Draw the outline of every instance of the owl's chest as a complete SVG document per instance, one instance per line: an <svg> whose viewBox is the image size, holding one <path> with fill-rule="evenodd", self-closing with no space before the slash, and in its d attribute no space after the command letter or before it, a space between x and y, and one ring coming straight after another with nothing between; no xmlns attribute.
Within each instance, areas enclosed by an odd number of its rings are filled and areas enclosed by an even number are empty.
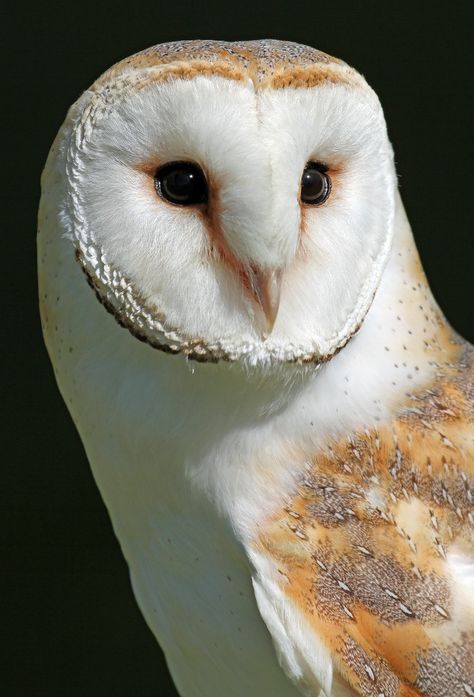
<svg viewBox="0 0 474 697"><path fill-rule="evenodd" d="M133 539L127 539L127 533L118 533L130 567L133 589L141 610L162 648L175 683L182 697L260 697L265 694L281 697L296 697L300 694L287 678L279 665L270 635L257 608L249 566L243 551L231 532L216 515L202 510L198 504L174 510L169 499L169 510L149 511L142 532L136 530Z"/></svg>

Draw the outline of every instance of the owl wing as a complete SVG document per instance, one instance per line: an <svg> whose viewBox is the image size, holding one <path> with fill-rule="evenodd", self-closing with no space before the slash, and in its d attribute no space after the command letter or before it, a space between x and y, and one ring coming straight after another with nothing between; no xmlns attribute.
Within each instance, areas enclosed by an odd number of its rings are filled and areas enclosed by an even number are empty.
<svg viewBox="0 0 474 697"><path fill-rule="evenodd" d="M251 556L257 571L254 583L260 610L272 634L284 666L306 694L319 694L318 685L326 695L362 695L366 697L396 697L418 695L433 697L469 697L474 695L474 412L474 363L472 350L465 351L463 361L426 390L414 395L389 426L355 433L314 457L285 508L266 521L252 547Z"/></svg>

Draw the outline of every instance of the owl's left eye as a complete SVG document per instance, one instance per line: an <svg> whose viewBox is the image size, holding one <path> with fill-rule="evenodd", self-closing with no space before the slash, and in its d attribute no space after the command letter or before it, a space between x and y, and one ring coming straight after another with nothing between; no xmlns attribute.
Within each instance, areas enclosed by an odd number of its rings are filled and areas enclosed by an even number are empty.
<svg viewBox="0 0 474 697"><path fill-rule="evenodd" d="M317 162L308 162L304 170L301 181L301 201L308 204L317 205L321 205L328 197L331 191L331 180L327 172L327 166Z"/></svg>
<svg viewBox="0 0 474 697"><path fill-rule="evenodd" d="M196 164L188 162L173 162L160 167L155 174L155 188L159 196L167 200L176 205L181 205L186 206L206 202L208 198L208 192L206 180L204 173Z"/></svg>

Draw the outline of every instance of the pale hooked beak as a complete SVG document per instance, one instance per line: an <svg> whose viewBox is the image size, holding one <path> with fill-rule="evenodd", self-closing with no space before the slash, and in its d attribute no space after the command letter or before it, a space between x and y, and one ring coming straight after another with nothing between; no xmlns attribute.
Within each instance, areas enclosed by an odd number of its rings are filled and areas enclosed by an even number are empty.
<svg viewBox="0 0 474 697"><path fill-rule="evenodd" d="M277 315L279 307L282 277L281 269L265 270L253 267L248 273L249 278L254 296L263 311L265 322L263 330L263 339L265 340L272 331Z"/></svg>

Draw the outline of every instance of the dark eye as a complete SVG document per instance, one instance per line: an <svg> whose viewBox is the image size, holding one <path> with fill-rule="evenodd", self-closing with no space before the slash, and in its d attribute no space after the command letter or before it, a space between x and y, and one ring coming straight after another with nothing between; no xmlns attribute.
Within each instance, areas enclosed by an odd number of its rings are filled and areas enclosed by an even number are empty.
<svg viewBox="0 0 474 697"><path fill-rule="evenodd" d="M155 187L158 195L174 204L186 206L206 202L208 198L208 193L206 179L203 172L197 165L187 162L173 162L160 167L155 174Z"/></svg>
<svg viewBox="0 0 474 697"><path fill-rule="evenodd" d="M327 173L327 167L321 163L313 162L308 162L303 173L301 183L301 201L308 204L318 205L322 204L329 196L331 189L331 180Z"/></svg>

